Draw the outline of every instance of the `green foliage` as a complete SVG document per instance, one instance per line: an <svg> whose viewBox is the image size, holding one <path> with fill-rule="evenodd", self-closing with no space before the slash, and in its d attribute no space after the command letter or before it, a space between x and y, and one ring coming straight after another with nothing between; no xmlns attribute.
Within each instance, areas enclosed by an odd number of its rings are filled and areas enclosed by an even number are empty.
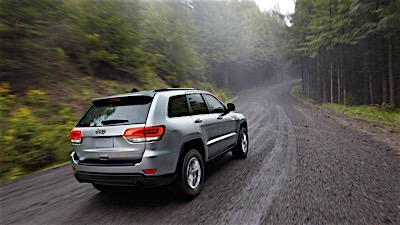
<svg viewBox="0 0 400 225"><path fill-rule="evenodd" d="M4 82L2 82L0 86L0 119L4 118L14 106L15 104L15 95L11 94L10 86L8 83Z"/></svg>
<svg viewBox="0 0 400 225"><path fill-rule="evenodd" d="M111 95L121 93L125 93L130 92L130 90L134 87L128 87L124 85L120 85L122 84L115 81L105 80L104 80L100 82L100 88L107 90L107 94ZM91 97L93 97L93 94L90 94Z"/></svg>
<svg viewBox="0 0 400 225"><path fill-rule="evenodd" d="M144 67L143 69L139 71L140 73L140 75L139 80L145 90L150 90L160 88L165 88L169 87L165 82L164 80L163 80L154 73L150 68L151 67Z"/></svg>
<svg viewBox="0 0 400 225"><path fill-rule="evenodd" d="M397 47L400 43L398 37L400 33L399 25L400 21L400 0L384 0L380 1L370 0L297 0L295 12L292 16L292 25L289 29L290 37L287 48L291 50L287 56L302 70L303 81L309 86L305 89L307 96L311 96L319 101L328 101L349 104L361 104L390 102L394 106L398 100L399 86L398 78L399 72L398 66L399 52Z"/></svg>
<svg viewBox="0 0 400 225"><path fill-rule="evenodd" d="M19 1L7 0L2 0L0 3L0 52L2 69L0 71L3 75L12 76L10 75L19 76L24 73L30 74L32 66L42 68L46 66L43 62L48 49L41 41L49 36L49 32L44 31L47 26L53 22L58 20L59 12L59 1L45 0L23 0Z"/></svg>
<svg viewBox="0 0 400 225"><path fill-rule="evenodd" d="M43 148L48 149L52 149L54 155L56 159L51 162L65 162L69 160L69 154L71 151L71 146L68 134L74 126L76 122L76 118L73 117L74 114L69 109L67 105L62 105L57 113L57 117L52 121L42 127L43 138L47 140L43 143ZM51 163L48 161L45 166ZM57 143L57 146L55 147L54 143Z"/></svg>
<svg viewBox="0 0 400 225"><path fill-rule="evenodd" d="M304 101L311 104L315 104L317 102L314 99L305 97L303 92L303 88L302 88L301 84L296 84L298 85L293 86L290 91L290 94L298 98L299 98Z"/></svg>
<svg viewBox="0 0 400 225"><path fill-rule="evenodd" d="M297 96L301 95L302 93L302 88L301 84L296 84L298 85L293 86L290 91L291 94Z"/></svg>
<svg viewBox="0 0 400 225"><path fill-rule="evenodd" d="M45 104L48 102L46 96L46 92L39 90L28 90L26 94L26 99L25 97L26 102L32 104L36 106L42 106L40 105Z"/></svg>
<svg viewBox="0 0 400 225"><path fill-rule="evenodd" d="M354 95L348 94L345 99L344 102L345 105L350 106L356 105L356 99L352 96Z"/></svg>
<svg viewBox="0 0 400 225"><path fill-rule="evenodd" d="M364 106L366 105L358 106L348 106L337 104L332 103L328 103L323 105L323 106L334 109L341 113L357 118L366 120L372 122L381 124L387 126L400 126L400 110L395 111L386 109L379 106Z"/></svg>
<svg viewBox="0 0 400 225"><path fill-rule="evenodd" d="M65 59L66 57L65 52L62 48L58 47L55 48L56 53L60 59Z"/></svg>
<svg viewBox="0 0 400 225"><path fill-rule="evenodd" d="M225 104L232 102L233 102L236 97L237 96L233 96L228 92L221 90L223 89L218 89L213 85L210 83L203 83L199 85L199 89L205 90L210 92L212 93L218 98Z"/></svg>
<svg viewBox="0 0 400 225"><path fill-rule="evenodd" d="M3 84L0 90L3 104L7 103L7 107L12 107L12 113L10 113L11 108L2 107L2 112L8 112L3 118L3 129L1 129L0 146L0 180L11 179L30 172L35 171L48 165L55 162L65 162L68 158L68 154L70 151L70 143L67 134L74 125L74 120L71 113L66 106L59 105L60 110L58 112L49 108L46 92L39 90L28 90L25 96L16 101L14 96L8 94L10 88L8 84Z"/></svg>
<svg viewBox="0 0 400 225"><path fill-rule="evenodd" d="M51 146L46 147L47 137L43 135L40 124L34 116L31 110L23 106L16 109L10 120L10 127L7 131L5 140L7 154L11 156L12 161L26 171L34 170L48 164L49 162L53 162L55 159L54 153Z"/></svg>

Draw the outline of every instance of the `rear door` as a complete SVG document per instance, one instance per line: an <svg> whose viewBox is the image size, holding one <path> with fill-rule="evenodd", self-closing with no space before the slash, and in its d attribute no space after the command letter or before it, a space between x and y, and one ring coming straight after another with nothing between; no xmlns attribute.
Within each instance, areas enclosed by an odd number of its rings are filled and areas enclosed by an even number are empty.
<svg viewBox="0 0 400 225"><path fill-rule="evenodd" d="M209 112L206 104L201 94L187 94L187 97L189 104L191 116L196 128L203 136L207 145L208 149L208 154L209 158L212 157L218 153L219 147L218 143L213 142L219 135L219 127L217 117L213 114Z"/></svg>

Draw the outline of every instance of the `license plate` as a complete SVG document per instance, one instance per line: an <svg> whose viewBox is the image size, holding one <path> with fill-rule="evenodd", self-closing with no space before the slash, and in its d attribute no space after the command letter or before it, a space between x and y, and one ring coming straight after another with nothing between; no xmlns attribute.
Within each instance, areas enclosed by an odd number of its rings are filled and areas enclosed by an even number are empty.
<svg viewBox="0 0 400 225"><path fill-rule="evenodd" d="M95 141L95 147L98 148L114 147L113 140L113 138L96 138Z"/></svg>

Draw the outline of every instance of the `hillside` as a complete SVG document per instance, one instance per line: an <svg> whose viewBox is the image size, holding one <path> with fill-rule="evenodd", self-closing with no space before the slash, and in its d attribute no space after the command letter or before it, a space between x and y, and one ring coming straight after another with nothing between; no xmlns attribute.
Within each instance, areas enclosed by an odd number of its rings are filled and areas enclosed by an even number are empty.
<svg viewBox="0 0 400 225"><path fill-rule="evenodd" d="M288 30L283 16L272 12L261 12L254 1L144 1L129 1L108 0L104 1L0 0L0 116L2 123L0 146L0 180L10 179L55 164L67 161L71 148L68 137L69 132L82 114L88 108L91 98L130 91L134 87L140 90L146 90L168 87L192 87L209 90L225 101L229 98L227 93L236 93L257 83L262 84L268 81L285 79L290 64L284 62L282 52L285 34Z"/></svg>

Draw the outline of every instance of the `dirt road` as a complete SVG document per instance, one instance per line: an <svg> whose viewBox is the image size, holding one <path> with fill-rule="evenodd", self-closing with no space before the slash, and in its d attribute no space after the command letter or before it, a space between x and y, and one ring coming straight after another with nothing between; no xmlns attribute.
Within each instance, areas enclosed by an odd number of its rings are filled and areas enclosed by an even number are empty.
<svg viewBox="0 0 400 225"><path fill-rule="evenodd" d="M89 184L81 184L76 181L69 166L65 166L0 184L1 224L301 224L305 223L316 224L382 224L386 223L400 224L400 160L387 151L387 146L358 131L351 130L339 124L333 119L314 110L288 95L292 82L248 91L235 101L238 112L243 112L248 119L250 142L250 150L247 160L233 160L230 153L208 165L206 179L203 191L199 197L188 203L175 200L166 189L145 190L134 193L101 194Z"/></svg>

